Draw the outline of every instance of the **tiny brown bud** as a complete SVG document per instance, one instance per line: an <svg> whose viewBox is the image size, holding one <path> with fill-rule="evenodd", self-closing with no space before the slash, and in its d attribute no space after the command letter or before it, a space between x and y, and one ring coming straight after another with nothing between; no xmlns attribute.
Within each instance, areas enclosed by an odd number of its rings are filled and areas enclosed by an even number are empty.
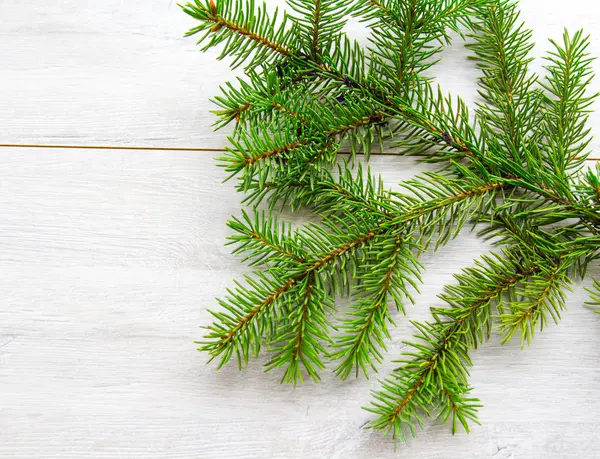
<svg viewBox="0 0 600 459"><path fill-rule="evenodd" d="M445 132L443 132L442 135L442 140L446 143L451 146L453 146L453 140L449 133Z"/></svg>
<svg viewBox="0 0 600 459"><path fill-rule="evenodd" d="M212 13L215 15L217 14L217 10L215 2L212 0L210 0L209 5Z"/></svg>

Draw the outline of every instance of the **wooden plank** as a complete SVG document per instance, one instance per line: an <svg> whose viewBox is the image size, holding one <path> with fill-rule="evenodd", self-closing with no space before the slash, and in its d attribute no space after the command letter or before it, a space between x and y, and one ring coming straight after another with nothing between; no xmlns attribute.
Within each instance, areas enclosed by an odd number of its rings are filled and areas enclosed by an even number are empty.
<svg viewBox="0 0 600 459"><path fill-rule="evenodd" d="M210 126L214 120L208 99L219 93L218 86L234 77L225 61L217 62L215 50L203 55L196 50L194 39L184 39L183 35L193 24L172 0L106 0L99 2L69 0L44 2L43 7L37 1L5 0L0 3L0 55L3 61L0 70L0 144L13 143L66 145L121 145L222 148L228 131L213 133ZM590 33L597 29L598 15L589 14L597 8L595 0L573 0L567 5L559 0L522 0L523 17L534 30L538 45L535 52L539 55L548 48L547 37L560 38L564 25L573 30L584 26ZM477 99L475 83L478 73L466 59L467 52L457 39L457 45L447 50L434 72L443 89L462 96L469 103ZM354 20L347 27L349 34L365 42L364 29ZM593 55L600 56L600 39L594 36L590 50ZM592 116L592 126L600 126L600 113ZM284 0L268 0L271 7L284 5ZM595 80L594 89L600 91L600 80ZM536 61L534 68L540 68L542 61ZM593 149L600 152L596 141Z"/></svg>
<svg viewBox="0 0 600 459"><path fill-rule="evenodd" d="M39 3L8 0L1 3L0 52L4 60L0 70L0 98L3 102L0 111L0 143L145 145L162 146L223 146L223 135L214 137L210 126L214 120L209 111L208 97L217 93L224 75L230 75L226 63L216 61L216 53L200 54L193 39L184 40L183 35L193 24L174 1L168 0L109 0L101 2L64 1Z"/></svg>
<svg viewBox="0 0 600 459"><path fill-rule="evenodd" d="M196 326L209 324L208 307L216 307L214 299L244 270L222 245L225 236L224 219L239 212L239 198L214 165L212 154L170 152L4 149L0 151L0 273L0 296L5 306L0 309L0 456L14 458L38 457L177 458L200 457L393 457L392 445L361 427L370 417L359 408L369 401L368 389L378 387L375 381L338 382L328 373L320 386L309 384L294 391L277 384L277 375L261 375L260 360L239 375L232 367L216 373L194 349L192 341L202 335ZM0 5L0 55L4 56L0 74L0 143L95 144L223 147L223 134L212 135L206 100L230 74L225 65L195 51L191 41L180 39L189 24L173 3L161 0L40 2L5 0ZM598 382L598 318L581 306L586 296L580 287L570 298L570 309L560 327L550 327L523 353L514 345L499 347L496 340L476 354L472 381L485 406L481 413L483 426L452 438L445 427L429 427L419 438L400 448L398 455L435 458L534 458L597 457L600 445L595 426L599 404L594 389ZM596 29L595 3L587 0L535 2L521 1L525 17L540 39L561 34L563 25ZM429 268L418 304L410 312L410 319L426 319L428 306L439 304L435 296L454 272L487 247L467 234L426 262ZM465 52L459 47L447 51L439 72L444 87L473 100L475 71L463 61ZM372 165L392 184L418 170L410 161L397 158L375 158ZM401 319L390 344L390 359L397 357L412 327ZM396 366L388 360L382 369L382 376ZM600 56L596 37L592 53Z"/></svg>
<svg viewBox="0 0 600 459"><path fill-rule="evenodd" d="M193 345L211 319L206 311L244 269L222 244L225 236L224 219L239 212L239 196L232 191L232 184L219 185L223 175L211 156L188 152L173 152L1 149L0 154L0 299L0 457L10 458L214 458L353 458L394 457L392 443L361 427L371 416L362 410L377 384L376 379L340 382L328 371L319 385L309 383L294 390L277 382L281 374L262 375L263 357L241 373L231 366L218 372ZM480 414L483 426L453 437L446 427L428 426L419 438L399 447L398 456L426 458L540 458L595 457L600 447L596 426L600 403L595 391L600 377L600 318L581 306L586 296L580 287L571 297L563 323L540 334L531 348L521 352L516 344L499 347L496 339L474 354L473 385L485 405ZM409 319L427 319L429 306L442 304L434 297L455 272L488 247L471 235L465 234L434 256L424 257L428 269L419 302L409 310ZM407 158L373 158L372 167L392 185L422 169ZM381 375L389 373L412 329L407 319L399 318Z"/></svg>

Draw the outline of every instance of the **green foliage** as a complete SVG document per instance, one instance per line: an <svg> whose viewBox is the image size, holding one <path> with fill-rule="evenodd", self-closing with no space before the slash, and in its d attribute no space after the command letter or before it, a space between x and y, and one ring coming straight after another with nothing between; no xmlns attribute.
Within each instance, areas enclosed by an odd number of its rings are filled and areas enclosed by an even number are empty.
<svg viewBox="0 0 600 459"><path fill-rule="evenodd" d="M269 61L278 56L290 56L293 51L287 47L296 30L287 28L285 18L278 24L277 12L270 18L267 12L266 3L256 9L254 0L243 1L236 0L196 0L193 4L189 3L182 7L185 13L198 20L199 24L188 32L188 36L203 33L197 44L206 43L201 50L205 51L220 44L224 44L219 60L228 57L233 57L232 65L233 69L250 59L249 68Z"/></svg>
<svg viewBox="0 0 600 459"><path fill-rule="evenodd" d="M492 325L492 307L502 309L506 300L511 298L516 285L534 272L533 267L522 270L518 256L522 255L516 247L502 253L485 256L472 267L455 276L458 284L447 286L440 298L451 306L445 309L432 308L433 322L414 323L417 333L413 342L406 342L410 347L410 351L404 353L406 359L399 361L402 366L396 370L383 382L381 390L375 393L373 403L368 409L379 417L372 422L374 428L393 432L394 438L405 439L405 429L414 434L414 426L423 424L422 417L436 414L445 420L452 416L453 433L459 423L468 431L468 421L476 421L477 400L468 396L470 389L468 385L468 367L472 365L468 353L490 336Z"/></svg>
<svg viewBox="0 0 600 459"><path fill-rule="evenodd" d="M588 90L592 74L589 41L581 31L563 36L546 58L546 74L541 77L530 72L532 34L520 20L516 2L511 0L377 0L344 2L337 0L288 0L289 10L281 17L251 0L198 0L182 8L199 22L189 35L202 33L203 50L221 44L221 57L231 56L233 68L245 63L245 77L224 85L215 100L218 128L234 124L229 147L220 161L251 209L228 223L233 233L228 242L255 271L229 290L199 346L222 366L235 359L240 368L266 347L269 357L265 369L279 373L285 383L297 384L307 376L317 381L330 362L339 378L376 372L391 339L391 329L418 292L423 268L418 258L427 250L438 250L468 226L499 247L461 272L439 297L448 307L433 307L431 321L414 323L415 335L398 368L382 381L368 410L376 414L371 426L402 440L432 417L451 422L453 432L477 422L478 402L469 383L470 353L488 339L496 323L504 344L518 334L522 345L531 344L535 331L560 320L572 281L584 277L588 266L600 257L600 168L584 171L583 165L591 139L586 123L594 97ZM450 42L451 30L466 36L479 72L480 103L471 111L461 99L446 94L428 78L441 48ZM367 156L387 142L396 146L401 154L414 155L439 167L401 183L395 192L355 160L359 152ZM371 30L370 44L366 50L343 34L348 14L359 18ZM295 229L277 217L278 208L311 210L318 221ZM589 305L600 305L600 284L594 280ZM349 311L337 311L336 298L350 297ZM351 157L339 157L343 145L349 146Z"/></svg>
<svg viewBox="0 0 600 459"><path fill-rule="evenodd" d="M476 53L473 57L482 73L479 83L481 89L479 92L483 101L478 108L478 114L482 121L481 125L490 136L501 133L497 138L503 147L515 153L521 153L521 144L526 141L538 121L540 99L539 90L533 89L537 77L528 73L528 65L532 59L529 54L534 46L531 30L527 30L519 20L519 14L515 3L507 2L503 5L488 5L481 7L478 15L471 23L472 34L469 36L475 41L467 46ZM522 156L513 159L522 160Z"/></svg>
<svg viewBox="0 0 600 459"><path fill-rule="evenodd" d="M340 327L342 333L336 340L330 358L341 360L335 371L341 377L346 379L354 369L358 377L359 368L368 376L368 365L376 372L376 362L381 362L383 357L380 349L385 350L385 341L391 339L387 324L394 324L388 309L389 302L393 301L398 311L404 312L403 299L408 299L412 302L410 288L417 289L416 281L420 280L420 265L414 257L411 245L404 240L402 235L397 235L393 238L385 237L381 244L372 244L366 257L368 261L361 271L355 291L356 300L350 313L344 318Z"/></svg>
<svg viewBox="0 0 600 459"><path fill-rule="evenodd" d="M555 323L559 322L561 312L564 308L566 299L564 291L569 288L569 281L566 270L561 263L555 263L542 262L537 267L537 272L524 282L516 293L516 298L503 308L500 315L501 324L500 328L504 335L502 342L508 342L516 332L520 330L521 342L529 344L533 338L535 327L539 323L541 331L548 322L548 314L552 317Z"/></svg>
<svg viewBox="0 0 600 459"><path fill-rule="evenodd" d="M298 30L296 39L300 42L299 50L304 53L319 61L321 54L327 55L332 51L331 47L333 43L338 37L346 22L345 19L346 2L342 0L288 0L289 8L295 13L291 16Z"/></svg>
<svg viewBox="0 0 600 459"><path fill-rule="evenodd" d="M594 308L597 313L600 313L600 283L597 279L593 279L593 287L587 290L590 293L591 301L585 303Z"/></svg>
<svg viewBox="0 0 600 459"><path fill-rule="evenodd" d="M566 171L580 168L587 155L587 148L591 140L590 131L586 126L588 118L588 110L597 95L587 95L587 90L592 78L591 63L592 59L585 53L589 45L589 38L585 37L581 31L577 31L572 38L565 30L562 45L550 40L555 49L546 58L548 63L546 81L542 84L548 95L544 100L546 106L545 117L545 149L551 162L550 166L557 171Z"/></svg>

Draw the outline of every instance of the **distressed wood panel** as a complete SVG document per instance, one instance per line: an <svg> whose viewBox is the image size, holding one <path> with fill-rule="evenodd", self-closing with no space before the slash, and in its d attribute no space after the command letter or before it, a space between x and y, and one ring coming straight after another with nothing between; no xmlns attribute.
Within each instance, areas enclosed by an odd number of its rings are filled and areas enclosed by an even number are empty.
<svg viewBox="0 0 600 459"><path fill-rule="evenodd" d="M3 61L0 70L0 144L12 143L70 145L138 145L180 147L223 148L228 131L212 132L213 115L208 112L212 107L207 99L219 93L218 86L234 78L225 61L217 62L215 50L204 55L196 50L194 38L184 39L183 35L193 24L172 0L107 0L100 2L89 0L52 0L42 3L31 0L3 0L0 4L0 55ZM559 0L544 1L522 0L523 17L534 30L538 44L535 51L539 56L550 47L547 38L560 39L564 26L573 30L583 27L591 33L597 28L599 8L594 0L573 0L567 5ZM447 50L434 72L443 89L462 96L469 102L476 100L475 80L478 74L466 59L467 53L458 39L455 46ZM364 28L354 20L347 27L349 34L365 43ZM590 52L600 57L600 37L593 36ZM268 0L270 7L285 5L285 0ZM592 116L592 125L600 127L600 113ZM594 148L600 158L600 148L596 141ZM533 66L538 70L542 63L538 59ZM595 88L600 91L600 80L595 80Z"/></svg>
<svg viewBox="0 0 600 459"><path fill-rule="evenodd" d="M376 380L338 381L326 371L322 385L307 384L294 390L278 384L279 374L262 375L262 360L255 361L239 375L232 366L218 372L195 349L193 340L202 336L198 326L210 323L207 310L242 271L241 264L222 247L225 238L224 219L239 212L238 198L229 184L219 185L223 177L211 156L188 152L113 151L101 154L95 151L0 149L0 298L4 299L0 308L0 457L114 458L267 457L346 458L395 457L392 443L361 427L371 417L360 408L369 401L369 390L377 387ZM600 318L582 306L586 294L579 287L571 297L570 309L562 324L539 335L533 347L521 352L516 345L499 346L496 340L474 354L473 385L485 405L481 412L482 427L475 427L470 435L451 436L446 426L428 426L419 438L399 448L397 457L442 458L529 458L597 457L600 445L596 424L600 403L595 390L600 379ZM485 244L466 233L435 256L424 257L428 270L418 304L410 310L409 319L425 319L430 305L441 305L435 296L456 270L487 249ZM410 160L378 157L371 164L392 185L422 169ZM390 371L412 329L408 320L399 318L382 375Z"/></svg>
<svg viewBox="0 0 600 459"><path fill-rule="evenodd" d="M192 345L210 320L207 310L244 269L222 244L227 233L223 221L240 210L239 199L214 163L213 154L188 152L57 150L0 148L0 339L0 456L10 458L102 458L279 457L333 458L410 457L450 459L600 457L600 439L597 428L600 338L600 318L582 306L586 296L581 285L572 293L563 323L540 334L531 348L521 352L516 344L500 346L496 339L474 354L473 385L485 406L481 411L482 426L453 438L444 426L428 426L419 438L393 452L393 444L362 428L370 416L361 409L378 382L359 379L342 383L326 372L323 383L293 389L278 384L278 374L262 375L261 359L239 374L233 367L217 372ZM216 53L200 54L182 35L191 24L172 1L162 0L53 0L44 2L5 0L0 3L0 143L13 143L223 148L226 132L211 133L208 97L217 93L219 84L232 77L225 63L215 61ZM590 0L568 2L522 0L523 16L538 38L537 54L549 48L545 37L559 38L564 26L597 30L599 6ZM441 305L435 296L452 275L488 247L467 233L438 254L424 258L428 269L419 302L409 313L409 319L426 319L428 306ZM460 45L446 51L436 72L441 85L471 102L476 101L475 73ZM422 169L409 159L373 158L372 166L392 185ZM381 375L390 371L412 329L407 319L399 319ZM600 38L593 37L592 53L600 56ZM355 22L348 27L353 36L363 37ZM592 120L596 132L600 118L595 114Z"/></svg>

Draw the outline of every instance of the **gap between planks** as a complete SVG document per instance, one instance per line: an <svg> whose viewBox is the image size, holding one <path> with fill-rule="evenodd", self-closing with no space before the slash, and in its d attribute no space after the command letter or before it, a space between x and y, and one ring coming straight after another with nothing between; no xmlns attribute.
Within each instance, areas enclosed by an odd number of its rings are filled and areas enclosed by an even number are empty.
<svg viewBox="0 0 600 459"><path fill-rule="evenodd" d="M75 149L110 150L125 150L158 151L179 151L202 152L220 152L224 153L228 151L223 148L209 148L187 147L164 147L142 146L121 146L99 145L86 146L84 145L54 145L32 144L0 144L0 148L31 148L54 149ZM375 152L370 154L373 156L398 156L398 153L388 152ZM337 153L350 155L352 152L341 151Z"/></svg>
<svg viewBox="0 0 600 459"><path fill-rule="evenodd" d="M127 150L150 151L178 151L201 152L227 152L227 150L223 148L209 148L187 147L163 147L141 146L122 146L100 145L84 146L86 145L54 145L32 144L0 144L0 148L30 148L53 149L80 149L103 150ZM373 152L370 156L398 156L398 153L390 152ZM600 158L587 158L587 161L600 161ZM338 154L350 155L352 152L340 151Z"/></svg>

